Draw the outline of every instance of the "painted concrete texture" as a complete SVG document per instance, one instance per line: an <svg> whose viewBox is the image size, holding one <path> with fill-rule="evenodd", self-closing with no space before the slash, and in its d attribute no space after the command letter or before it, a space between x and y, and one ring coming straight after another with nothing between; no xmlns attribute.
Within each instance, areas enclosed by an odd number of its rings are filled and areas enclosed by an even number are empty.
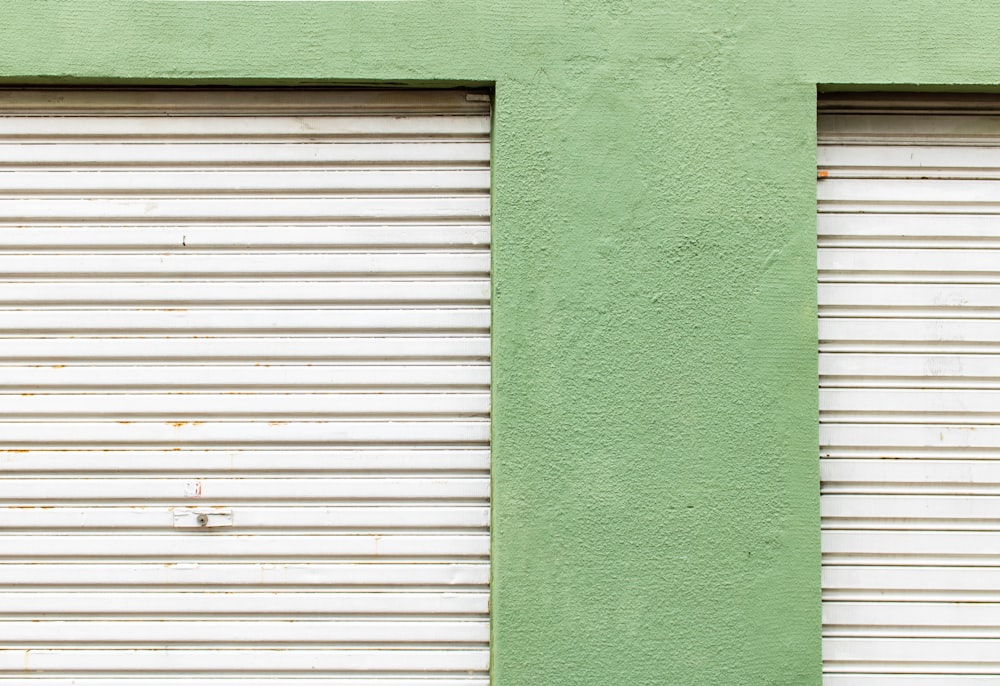
<svg viewBox="0 0 1000 686"><path fill-rule="evenodd" d="M815 285L815 95L817 84L989 86L1000 76L1000 4L963 0L862 1L686 0L415 0L395 2L276 2L125 0L9 0L0 6L0 79L9 83L495 83L494 260L494 684L499 685L819 684L820 634Z"/></svg>

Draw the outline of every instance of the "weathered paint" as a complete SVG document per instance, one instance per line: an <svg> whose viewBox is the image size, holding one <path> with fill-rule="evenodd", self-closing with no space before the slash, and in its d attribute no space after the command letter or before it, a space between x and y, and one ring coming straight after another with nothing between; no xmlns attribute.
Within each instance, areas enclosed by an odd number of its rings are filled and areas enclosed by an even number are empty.
<svg viewBox="0 0 1000 686"><path fill-rule="evenodd" d="M183 2L120 0L19 0L0 7L0 78L6 82L391 83L496 83L494 196L494 681L497 686L528 684L818 684L820 637L815 301L815 84L931 85L941 88L996 84L1000 73L1000 6L968 0L894 3L737 0L717 3L653 0L333 2Z"/></svg>

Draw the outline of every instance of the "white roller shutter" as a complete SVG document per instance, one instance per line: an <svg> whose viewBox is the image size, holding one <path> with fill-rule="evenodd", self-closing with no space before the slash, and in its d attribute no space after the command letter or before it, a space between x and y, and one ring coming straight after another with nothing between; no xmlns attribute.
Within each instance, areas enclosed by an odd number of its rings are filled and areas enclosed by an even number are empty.
<svg viewBox="0 0 1000 686"><path fill-rule="evenodd" d="M489 682L490 118L487 96L457 91L163 90L76 91L6 90L0 101L0 682L42 677L45 685L143 683L165 676L173 686L236 678L246 686L312 682L342 686L484 686Z"/></svg>
<svg viewBox="0 0 1000 686"><path fill-rule="evenodd" d="M819 131L818 234L824 654L824 683L830 686L933 686L1000 683L1000 99L991 97L844 96L820 100Z"/></svg>

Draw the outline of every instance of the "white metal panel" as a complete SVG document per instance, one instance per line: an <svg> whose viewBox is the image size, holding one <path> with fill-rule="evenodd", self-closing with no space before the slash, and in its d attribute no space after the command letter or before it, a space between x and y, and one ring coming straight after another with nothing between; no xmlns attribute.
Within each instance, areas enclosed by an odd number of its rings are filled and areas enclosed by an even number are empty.
<svg viewBox="0 0 1000 686"><path fill-rule="evenodd" d="M205 142L195 144L177 143L167 146L161 144L107 141L96 143L61 142L57 145L49 143L21 144L0 143L0 170L9 167L31 168L46 165L55 165L68 170L82 168L115 169L122 166L144 168L159 164L180 167L206 165L245 168L292 165L322 165L342 163L399 164L437 162L453 165L489 162L489 141L401 141L383 142L375 141L361 143L301 142L294 145L261 143L251 146L237 143Z"/></svg>
<svg viewBox="0 0 1000 686"><path fill-rule="evenodd" d="M5 562L0 565L0 582L18 590L86 589L114 595L123 590L141 592L166 588L201 592L207 589L291 593L302 587L328 591L342 588L397 589L443 593L483 590L489 582L489 563L486 559L443 560L413 560L313 561L305 560L256 562L252 561L221 562L214 560L113 561L85 559L71 562L57 559ZM255 606L247 604L247 609L252 613Z"/></svg>
<svg viewBox="0 0 1000 686"><path fill-rule="evenodd" d="M183 170L161 169L120 171L91 169L84 174L79 171L35 170L0 171L0 186L8 193L39 193L63 195L94 194L116 195L142 193L144 197L164 195L169 196L189 193L235 195L266 193L270 195L342 193L346 191L390 192L407 191L481 191L489 188L489 169L481 167L457 168L415 168L374 168L329 170L324 168L237 170Z"/></svg>
<svg viewBox="0 0 1000 686"><path fill-rule="evenodd" d="M933 566L845 565L825 565L823 569L824 601L837 601L934 602L995 603L1000 601L1000 569L987 567L949 566L937 567Z"/></svg>
<svg viewBox="0 0 1000 686"><path fill-rule="evenodd" d="M239 509L239 525L241 530L338 530L342 531L369 530L387 531L432 528L439 530L481 529L489 525L489 506L474 504L462 504L457 498L454 505L415 503L406 500L396 503L306 506L296 492L289 500L292 504L275 502L269 496L267 504L248 502ZM51 506L35 504L0 510L0 527L6 530L154 530L161 530L179 515L188 512L232 512L227 507L208 505L190 507L163 505L157 507L143 498L144 505L125 506L121 503L134 497L130 494L114 504L95 508L88 504ZM470 500L481 500L488 495L488 484L471 493ZM225 503L232 503L236 498L225 498ZM405 489L403 499L412 493ZM452 483L449 495L457 488Z"/></svg>
<svg viewBox="0 0 1000 686"><path fill-rule="evenodd" d="M425 389L460 389L485 392L489 386L489 367L485 364L362 364L313 365L289 364L246 367L234 365L207 367L194 365L84 365L56 367L52 366L30 368L7 366L2 368L2 383L5 391L24 390L64 390L85 391L94 389L128 391L171 389L175 390L236 389L302 390L319 391L378 388L383 390L416 388Z"/></svg>
<svg viewBox="0 0 1000 686"><path fill-rule="evenodd" d="M47 474L55 476L62 472L77 474L101 474L122 473L144 475L153 472L211 474L230 471L245 474L269 473L278 466L280 472L290 474L310 474L321 472L330 474L391 472L399 475L432 472L483 474L489 467L489 448L480 446L421 447L404 446L400 447L381 447L298 449L292 451L276 449L234 450L145 450L115 451L70 449L60 450L0 450L0 468L10 475Z"/></svg>
<svg viewBox="0 0 1000 686"><path fill-rule="evenodd" d="M236 335L209 337L154 335L119 335L112 337L70 337L0 336L0 364L33 363L49 365L54 369L70 368L65 362L102 364L128 362L199 362L269 364L280 362L312 363L358 361L398 362L421 361L450 362L485 362L489 356L489 337L483 333L468 335L449 335L440 333L399 335L395 332L378 331L336 336L294 336L287 332L270 332L252 337Z"/></svg>
<svg viewBox="0 0 1000 686"><path fill-rule="evenodd" d="M98 648L84 647L54 647L39 649L29 645L0 649L0 677L41 674L94 673L97 664L106 672L116 672L138 678L172 673L236 677L247 673L265 675L314 675L318 673L375 674L437 674L441 673L481 675L488 670L488 653L478 646L442 647L415 641L407 644L419 643L419 647L399 647L395 644L373 647L340 646L333 644L326 648L289 646L275 643L268 647L235 647L220 636L219 647L135 647L131 645Z"/></svg>
<svg viewBox="0 0 1000 686"><path fill-rule="evenodd" d="M133 478L118 476L59 478L10 478L0 485L0 498L6 501L40 502L105 501L120 502L138 501L142 503L188 501L196 497L200 506L213 500L297 503L307 501L346 500L354 501L389 500L414 501L461 500L481 501L488 497L489 481L486 477L465 475L449 477L436 474L432 476L362 476L348 475L332 477L306 476L282 477L265 475L229 477L215 476L198 479L194 482L179 478ZM408 527L408 520L401 518L398 527ZM192 484L196 484L197 492L191 494Z"/></svg>
<svg viewBox="0 0 1000 686"><path fill-rule="evenodd" d="M219 592L200 592L188 590L105 593L86 590L52 591L13 592L6 595L2 613L5 618L29 617L40 612L53 616L70 617L94 615L125 618L155 614L164 616L195 617L206 614L221 617L240 617L265 610L275 616L308 617L315 615L342 615L346 618L385 615L421 615L441 612L457 616L474 615L485 618L489 609L489 593L471 591L446 593L386 591L304 591L280 593L247 591L242 594Z"/></svg>
<svg viewBox="0 0 1000 686"><path fill-rule="evenodd" d="M438 277L480 274L488 270L488 253L474 250L459 252L418 252L397 250L392 252L328 251L321 253L238 253L210 254L196 252L141 254L58 254L42 253L30 255L11 253L0 254L0 271L8 280L46 277L62 279L62 283L71 278L123 279L130 281L138 277L149 279L163 279L181 277L200 277L206 281L244 277L243 280L261 279L260 283L244 285L246 289L267 289L270 278L287 277L302 279L308 277L325 281L334 277L369 277L377 275L434 275ZM127 285L123 283L117 286L123 290ZM176 299L185 302L182 295Z"/></svg>
<svg viewBox="0 0 1000 686"><path fill-rule="evenodd" d="M77 91L0 89L0 612L0 682L39 677L52 686L160 682L184 686L237 677L248 686L318 683L346 686L487 686L489 665L490 415L489 103L464 91L158 90ZM193 524L201 513L214 522L203 528Z"/></svg>
<svg viewBox="0 0 1000 686"><path fill-rule="evenodd" d="M0 282L0 305L30 305L50 307L110 305L125 303L148 308L184 302L190 309L196 307L216 308L222 305L355 305L384 304L397 305L404 302L428 306L441 303L468 304L483 304L489 301L489 282L485 279L462 278L442 279L417 278L386 280L365 277L365 291L359 292L357 278L319 281L305 294L297 282L275 280L260 284L247 281L231 281L219 282L190 280L182 281L95 281L77 284L69 291L61 281Z"/></svg>
<svg viewBox="0 0 1000 686"><path fill-rule="evenodd" d="M326 115L319 113L295 116L273 116L265 114L254 116L215 115L200 113L191 113L198 118L198 130L193 130L187 117L102 114L93 116L60 114L59 127L53 127L51 118L31 116L12 116L5 122L0 137L7 139L32 139L57 140L62 138L77 139L109 137L121 140L178 139L188 142L193 138L208 138L228 141L244 139L282 139L306 142L335 138L402 136L473 136L489 134L489 118L481 116L459 116L448 118L438 115L385 116L381 115L349 114Z"/></svg>
<svg viewBox="0 0 1000 686"><path fill-rule="evenodd" d="M200 250L301 252L334 249L385 248L394 252L423 248L454 247L460 249L475 249L488 247L490 239L489 224L450 221L432 225L405 222L381 223L376 221L364 224L318 222L304 223L282 223L278 231L271 225L240 222L238 235L234 234L231 226L198 222L186 225L131 225L63 223L56 225L37 223L30 226L6 226L0 252L59 254L69 252L92 258L95 248L103 254L131 253L141 257L143 251L168 252L181 249L186 254Z"/></svg>
<svg viewBox="0 0 1000 686"><path fill-rule="evenodd" d="M833 96L821 101L819 123L818 233L824 654L824 683L828 686L935 686L1000 682L1000 415L1000 171L1000 98L956 97Z"/></svg>

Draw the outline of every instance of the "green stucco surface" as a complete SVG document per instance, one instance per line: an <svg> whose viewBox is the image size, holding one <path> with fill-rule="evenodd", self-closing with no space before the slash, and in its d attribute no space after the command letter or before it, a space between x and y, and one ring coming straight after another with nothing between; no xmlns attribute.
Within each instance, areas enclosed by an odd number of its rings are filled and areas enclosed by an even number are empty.
<svg viewBox="0 0 1000 686"><path fill-rule="evenodd" d="M819 684L820 639L814 216L816 84L987 85L1000 83L1000 3L977 0L847 0L825 3L803 0L413 0L397 2L261 2L6 0L0 5L0 79L10 83L244 83L496 83L494 209L494 506L493 673L495 686Z"/></svg>

